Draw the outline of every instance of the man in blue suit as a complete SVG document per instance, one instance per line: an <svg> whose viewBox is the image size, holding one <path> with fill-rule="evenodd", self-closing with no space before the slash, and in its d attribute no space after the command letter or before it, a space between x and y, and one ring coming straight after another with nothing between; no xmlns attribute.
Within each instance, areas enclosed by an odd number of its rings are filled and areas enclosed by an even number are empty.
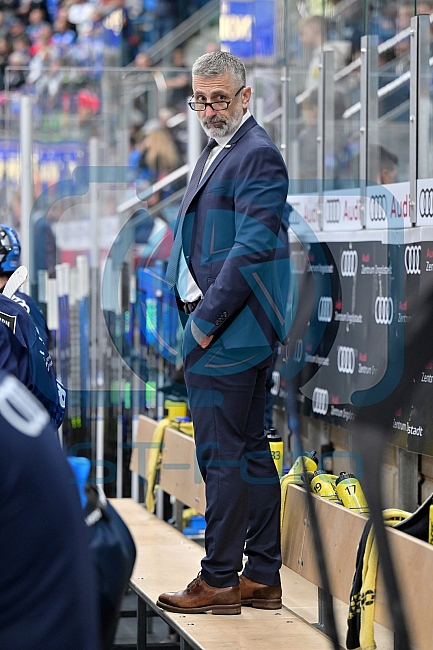
<svg viewBox="0 0 433 650"><path fill-rule="evenodd" d="M280 485L264 431L265 386L266 374L277 338L284 338L284 291L288 240L284 217L288 187L287 171L279 150L247 110L252 88L246 85L245 66L236 56L222 52L213 52L198 58L193 67L193 95L189 103L210 139L193 172L176 223L175 238L166 276L167 284L175 287L185 326L183 349L186 385L194 426L197 459L206 487L206 512L205 555L199 576L183 591L160 594L158 605L166 610L187 613L210 611L215 614L239 614L243 604L268 609L281 608L280 565ZM248 557L246 564L242 566L243 552Z"/></svg>

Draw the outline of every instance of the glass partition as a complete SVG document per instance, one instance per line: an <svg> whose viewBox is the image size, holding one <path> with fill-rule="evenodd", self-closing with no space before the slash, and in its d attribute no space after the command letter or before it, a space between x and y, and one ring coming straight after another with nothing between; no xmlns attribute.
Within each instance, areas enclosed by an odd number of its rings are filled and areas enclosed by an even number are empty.
<svg viewBox="0 0 433 650"><path fill-rule="evenodd" d="M295 3L287 0L285 6L287 28L286 33L285 60L290 78L290 94L294 100L285 106L287 124L297 123L296 131L291 130L288 146L293 147L290 140L297 140L294 155L288 157L288 163L293 169L291 177L304 177L317 178L318 171L335 188L349 182L355 187L359 182L360 74L361 35L365 34L378 37L378 70L371 73L376 75L377 97L377 121L374 114L369 116L370 148L367 155L367 179L387 184L409 180L409 150L410 19L415 13L415 3L399 2L390 4L381 2L366 3L350 2L329 3L323 2ZM327 95L324 119L325 127L333 120L334 136L324 147L323 167L320 168L320 147L318 147L319 169L314 148L321 133L315 133L320 97L320 80L323 52L333 51L334 78L333 103ZM305 138L309 142L305 150L306 160L300 160L297 150ZM424 11L425 7L417 6L417 13Z"/></svg>
<svg viewBox="0 0 433 650"><path fill-rule="evenodd" d="M369 4L368 33L378 35L378 69L377 73L378 101L377 124L375 124L375 140L372 144L378 148L369 152L369 162L368 177L372 182L386 185L401 182L409 182L409 140L411 33L410 21L415 12L416 3L399 1L392 4L375 3Z"/></svg>
<svg viewBox="0 0 433 650"><path fill-rule="evenodd" d="M335 156L337 163L336 177L341 179L340 187L359 187L360 126L360 60L358 56L354 61L345 68L335 74L335 131L337 138Z"/></svg>
<svg viewBox="0 0 433 650"><path fill-rule="evenodd" d="M186 101L191 92L190 73L181 68L44 68L37 79L32 79L29 68L7 69L0 104L0 188L2 199L2 221L19 229L21 216L20 121L21 97L25 94L31 98L33 125L33 171L34 193L30 223L31 291L48 316L53 335L52 353L58 374L69 391L69 407L63 430L69 446L87 439L92 446L91 457L96 459L96 409L103 405L106 430L105 460L116 462L122 453L116 443L116 413L123 413L126 430L121 433L120 445L130 434L132 411L140 406L156 417L164 407L161 388L180 360L177 310L163 284L164 267L173 241L170 223L175 219L186 182L186 171L168 183L163 179L185 165L187 144L186 127ZM54 233L55 243L53 249L49 232Z"/></svg>
<svg viewBox="0 0 433 650"><path fill-rule="evenodd" d="M252 111L255 118L260 125L264 127L268 134L279 147L282 143L283 99L282 70L280 66L274 66L266 68L255 66L248 74L248 82L252 88Z"/></svg>
<svg viewBox="0 0 433 650"><path fill-rule="evenodd" d="M167 69L105 68L102 72L91 68L57 68L44 70L36 82L28 83L30 70L22 68L15 70L8 68L5 75L5 90L2 95L0 133L6 145L2 148L3 166L0 172L3 190L7 198L8 212L12 212L12 197L19 181L19 169L16 163L18 153L20 97L24 94L31 96L33 109L33 133L35 142L34 163L35 197L58 181L71 179L75 167L89 165L89 144L93 137L97 140L97 163L106 166L126 166L129 170L124 191L126 196L135 194L135 181L139 182L141 189L182 165L186 154L186 101L191 91L190 74L181 69ZM165 158L160 164L161 170L146 171L145 158L151 142L158 139L154 132L164 130L165 141ZM17 74L28 81L15 89L14 80Z"/></svg>
<svg viewBox="0 0 433 650"><path fill-rule="evenodd" d="M351 186L357 186L359 147L359 115L360 81L358 56L363 23L360 3L347 1L335 4L321 2L313 3L296 3L286 0L287 25L286 42L286 61L289 77L289 98L286 108L288 131L288 164L291 177L299 180L299 191L320 191L322 179L326 180L327 189L333 189L347 185L350 179ZM323 65L327 52L332 52L333 75L329 77L329 70L324 70ZM321 74L324 80L321 86Z"/></svg>
<svg viewBox="0 0 433 650"><path fill-rule="evenodd" d="M418 78L414 87L417 92L417 120L418 128L417 151L417 179L431 179L433 175L433 120L432 101L431 68L433 61L431 57L433 44L432 24L433 8L418 2L418 14L431 14L428 19L426 15L421 15L420 20L416 26L418 47Z"/></svg>
<svg viewBox="0 0 433 650"><path fill-rule="evenodd" d="M290 193L309 192L318 192L317 182L318 174L318 149L317 145L318 125L318 89L314 88L308 91L299 93L296 92L300 85L303 77L302 71L295 69L289 69L290 80L288 84L289 94L289 103L287 119L288 141L288 164L289 174L292 181Z"/></svg>

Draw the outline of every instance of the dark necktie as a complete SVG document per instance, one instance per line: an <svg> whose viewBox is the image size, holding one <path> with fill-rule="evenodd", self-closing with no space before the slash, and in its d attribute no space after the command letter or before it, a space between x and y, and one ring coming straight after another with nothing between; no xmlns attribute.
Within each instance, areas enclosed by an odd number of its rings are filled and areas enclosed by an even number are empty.
<svg viewBox="0 0 433 650"><path fill-rule="evenodd" d="M194 196L198 186L207 160L212 149L219 144L214 139L210 139L197 161L196 165L191 176L183 201L179 218L178 225L173 245L166 273L166 281L169 288L172 288L176 283L178 275L180 256L182 245L182 229L185 215Z"/></svg>

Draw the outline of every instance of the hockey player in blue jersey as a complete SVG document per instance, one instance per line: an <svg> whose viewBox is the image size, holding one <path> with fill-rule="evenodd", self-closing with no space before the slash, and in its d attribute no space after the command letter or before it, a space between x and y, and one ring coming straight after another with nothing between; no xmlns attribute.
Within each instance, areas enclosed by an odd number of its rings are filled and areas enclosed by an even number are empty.
<svg viewBox="0 0 433 650"><path fill-rule="evenodd" d="M12 273L18 268L21 251L21 245L16 231L12 228L6 225L0 224L0 292L2 291ZM50 339L50 335L45 318L41 310L35 301L28 295L18 290L11 299L27 311L31 318L44 342L47 349L49 348Z"/></svg>
<svg viewBox="0 0 433 650"><path fill-rule="evenodd" d="M61 383L57 380L51 357L39 332L26 310L19 304L0 293L0 370L6 370L20 379L45 407L50 415L53 424L57 429L63 421L66 404L66 392Z"/></svg>
<svg viewBox="0 0 433 650"><path fill-rule="evenodd" d="M45 410L17 379L0 371L0 516L0 650L100 650L99 631L98 586L77 488L71 471L63 451L57 441ZM8 326L3 323L2 328L8 330L13 345L14 336ZM0 346L9 339L0 335Z"/></svg>
<svg viewBox="0 0 433 650"><path fill-rule="evenodd" d="M0 368L9 372L19 378L42 403L48 411L55 427L59 427L63 420L66 403L66 392L61 383L57 381L51 357L48 350L49 334L43 314L34 300L18 290L10 300L0 293ZM12 273L18 268L21 246L15 229L0 224L0 291L2 291Z"/></svg>

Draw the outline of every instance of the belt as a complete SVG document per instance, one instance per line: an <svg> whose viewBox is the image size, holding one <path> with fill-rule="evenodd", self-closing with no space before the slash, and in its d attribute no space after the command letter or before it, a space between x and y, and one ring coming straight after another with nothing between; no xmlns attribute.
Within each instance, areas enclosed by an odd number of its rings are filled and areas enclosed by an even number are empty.
<svg viewBox="0 0 433 650"><path fill-rule="evenodd" d="M187 314L190 314L195 310L201 299L201 298L198 299L192 302L185 302L183 305L184 312Z"/></svg>

